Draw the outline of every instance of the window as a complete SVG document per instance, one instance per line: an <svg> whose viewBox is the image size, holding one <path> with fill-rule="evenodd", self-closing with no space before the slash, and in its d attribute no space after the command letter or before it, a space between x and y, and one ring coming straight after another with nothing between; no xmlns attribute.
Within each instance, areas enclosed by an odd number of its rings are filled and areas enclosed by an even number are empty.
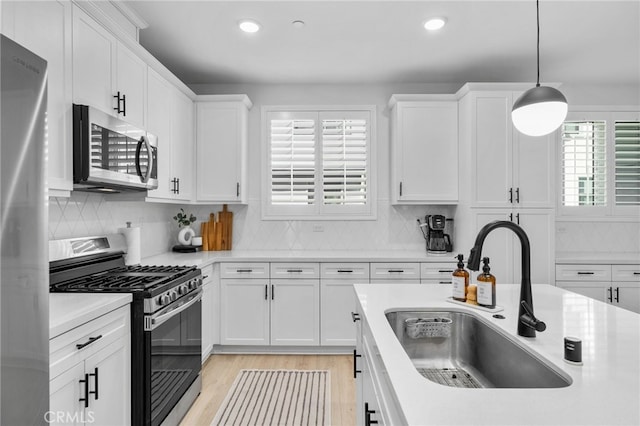
<svg viewBox="0 0 640 426"><path fill-rule="evenodd" d="M263 189L263 218L268 219L375 219L372 171L372 148L375 108L371 107L341 110L329 108L305 109L273 107L263 107L263 117L265 136L266 155Z"/></svg>
<svg viewBox="0 0 640 426"><path fill-rule="evenodd" d="M564 214L620 215L640 213L640 115L636 113L625 113L621 112L609 113L593 112L591 113L571 113L581 118L566 120L561 129L561 177L560 211Z"/></svg>

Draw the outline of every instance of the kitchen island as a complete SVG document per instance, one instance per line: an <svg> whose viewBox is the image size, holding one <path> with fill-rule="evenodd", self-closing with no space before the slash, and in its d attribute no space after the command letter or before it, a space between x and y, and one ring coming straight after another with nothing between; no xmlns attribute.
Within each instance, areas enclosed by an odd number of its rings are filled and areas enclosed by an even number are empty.
<svg viewBox="0 0 640 426"><path fill-rule="evenodd" d="M517 336L516 328L520 286L503 284L497 287L497 304L505 308L501 313L506 319L495 319L493 314L446 301L450 294L449 286L395 284L354 285L363 331L359 336L358 349L362 351L362 333L372 340L372 361L359 360L359 368L373 368L379 384L387 392L378 399L386 402L389 413L385 413L384 403L371 417L381 424L388 422L416 425L550 425L571 424L590 425L640 425L640 315L570 292L548 285L533 285L534 314L548 325L546 331L538 333L536 339ZM419 310L434 309L467 311L481 318L570 377L572 384L561 388L513 388L467 389L444 386L423 378L416 370L397 339L385 316L389 310ZM564 361L564 339L568 335L582 340L583 365L573 365ZM359 405L369 401L363 400L362 388L359 384ZM372 399L371 392L365 398Z"/></svg>

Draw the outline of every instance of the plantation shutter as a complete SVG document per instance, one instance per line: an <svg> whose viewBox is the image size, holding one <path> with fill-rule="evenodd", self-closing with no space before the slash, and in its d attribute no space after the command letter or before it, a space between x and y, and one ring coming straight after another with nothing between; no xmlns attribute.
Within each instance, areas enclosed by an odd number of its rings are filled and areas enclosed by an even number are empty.
<svg viewBox="0 0 640 426"><path fill-rule="evenodd" d="M368 113L353 113L347 115L351 117L334 118L331 114L322 114L322 200L324 205L343 205L347 206L366 205L368 198L368 152L369 148Z"/></svg>
<svg viewBox="0 0 640 426"><path fill-rule="evenodd" d="M562 205L567 206L606 206L606 189L607 183L606 174L606 121L566 121L562 128Z"/></svg>
<svg viewBox="0 0 640 426"><path fill-rule="evenodd" d="M640 121L616 121L614 129L615 137L615 204L618 206L640 206Z"/></svg>
<svg viewBox="0 0 640 426"><path fill-rule="evenodd" d="M270 186L271 204L276 205L313 205L315 200L316 158L316 120L312 118L290 118L286 119L270 119L270 174L271 182Z"/></svg>

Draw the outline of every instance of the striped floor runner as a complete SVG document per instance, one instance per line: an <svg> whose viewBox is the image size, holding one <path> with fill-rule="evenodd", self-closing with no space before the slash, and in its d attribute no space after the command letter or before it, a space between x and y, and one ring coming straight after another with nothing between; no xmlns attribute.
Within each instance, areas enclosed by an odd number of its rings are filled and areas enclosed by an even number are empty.
<svg viewBox="0 0 640 426"><path fill-rule="evenodd" d="M331 423L330 371L326 370L240 370L231 388L227 394L211 425L327 425Z"/></svg>

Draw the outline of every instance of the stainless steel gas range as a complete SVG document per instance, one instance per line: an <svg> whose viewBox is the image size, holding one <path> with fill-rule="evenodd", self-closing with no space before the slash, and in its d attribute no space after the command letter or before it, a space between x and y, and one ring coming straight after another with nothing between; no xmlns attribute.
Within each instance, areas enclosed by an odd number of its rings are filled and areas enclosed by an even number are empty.
<svg viewBox="0 0 640 426"><path fill-rule="evenodd" d="M200 270L195 267L175 266L125 266L124 259L126 244L122 234L50 241L50 291L93 293L122 292L131 293L133 297L131 312L132 335L131 350L132 393L131 409L133 425L144 425L177 424L189 408L201 390L201 318L202 278Z"/></svg>

